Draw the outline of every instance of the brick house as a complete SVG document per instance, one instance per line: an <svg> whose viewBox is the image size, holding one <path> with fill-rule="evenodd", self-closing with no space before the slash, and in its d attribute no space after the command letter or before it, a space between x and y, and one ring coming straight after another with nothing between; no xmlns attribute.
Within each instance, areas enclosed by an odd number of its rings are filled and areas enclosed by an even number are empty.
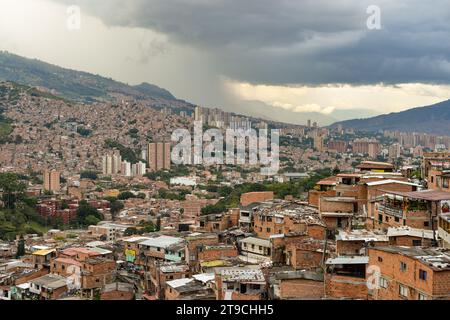
<svg viewBox="0 0 450 320"><path fill-rule="evenodd" d="M319 300L323 298L325 294L324 287L324 277L323 273L313 272L315 271L297 270L279 270L275 269L269 276L269 283L270 287L269 292L269 296L271 299L282 300Z"/></svg>
<svg viewBox="0 0 450 320"><path fill-rule="evenodd" d="M336 251L337 255L348 255L352 256L359 255L367 255L367 251L369 247L378 246L383 246L388 245L389 241L388 236L370 231L360 229L345 231L347 230L339 230L339 232L336 236Z"/></svg>
<svg viewBox="0 0 450 320"><path fill-rule="evenodd" d="M372 298L378 300L424 300L439 299L450 300L450 255L448 249L436 248L406 247L391 247L378 247L369 249L369 265L376 265L380 270L380 274L378 280L378 289L374 289L372 293Z"/></svg>
<svg viewBox="0 0 450 320"><path fill-rule="evenodd" d="M222 268L216 271L215 284L216 300L262 300L266 298L267 288L267 284L265 278L261 269L245 267L233 267L229 268Z"/></svg>
<svg viewBox="0 0 450 320"><path fill-rule="evenodd" d="M326 261L325 288L325 292L326 298L335 299L368 299L368 289L366 279L366 268L369 261L369 256L340 256L335 258L331 258Z"/></svg>

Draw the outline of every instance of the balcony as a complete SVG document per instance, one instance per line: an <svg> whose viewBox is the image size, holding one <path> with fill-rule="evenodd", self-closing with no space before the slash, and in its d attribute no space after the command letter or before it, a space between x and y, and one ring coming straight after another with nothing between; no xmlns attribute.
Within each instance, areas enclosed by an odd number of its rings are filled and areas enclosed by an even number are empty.
<svg viewBox="0 0 450 320"><path fill-rule="evenodd" d="M379 204L378 209L378 211L388 215L400 218L403 218L403 210L386 206L381 204Z"/></svg>

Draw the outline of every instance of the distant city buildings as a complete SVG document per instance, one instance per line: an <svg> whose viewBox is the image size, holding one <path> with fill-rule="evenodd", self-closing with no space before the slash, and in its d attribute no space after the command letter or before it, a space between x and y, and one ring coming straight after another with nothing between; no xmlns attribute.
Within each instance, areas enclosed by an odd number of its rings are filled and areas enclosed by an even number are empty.
<svg viewBox="0 0 450 320"><path fill-rule="evenodd" d="M102 171L104 175L110 175L117 174L119 173L121 169L122 159L120 155L121 154L113 154L111 155L107 155L103 156L102 161Z"/></svg>
<svg viewBox="0 0 450 320"><path fill-rule="evenodd" d="M44 170L43 177L43 182L44 190L49 191L56 192L60 191L60 172L55 170Z"/></svg>
<svg viewBox="0 0 450 320"><path fill-rule="evenodd" d="M170 170L171 164L171 142L153 142L148 144L148 158L147 156L148 166L151 171Z"/></svg>

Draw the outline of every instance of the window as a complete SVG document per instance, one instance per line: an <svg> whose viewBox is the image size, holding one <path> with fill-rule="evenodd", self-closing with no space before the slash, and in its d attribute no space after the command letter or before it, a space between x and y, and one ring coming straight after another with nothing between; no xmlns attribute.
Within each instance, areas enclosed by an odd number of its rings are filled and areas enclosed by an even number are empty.
<svg viewBox="0 0 450 320"><path fill-rule="evenodd" d="M380 277L379 280L379 286L382 288L386 288L388 287L388 283L387 279L386 279L382 277Z"/></svg>
<svg viewBox="0 0 450 320"><path fill-rule="evenodd" d="M387 216L385 216L385 220L386 222L389 221L389 217Z"/></svg>
<svg viewBox="0 0 450 320"><path fill-rule="evenodd" d="M412 245L415 246L421 246L422 242L421 240L412 240Z"/></svg>
<svg viewBox="0 0 450 320"><path fill-rule="evenodd" d="M403 297L408 297L408 288L402 285L399 285L399 295Z"/></svg>
<svg viewBox="0 0 450 320"><path fill-rule="evenodd" d="M383 262L383 258L382 257L378 257L378 262Z"/></svg>
<svg viewBox="0 0 450 320"><path fill-rule="evenodd" d="M271 232L271 228L267 228L267 232Z"/></svg>
<svg viewBox="0 0 450 320"><path fill-rule="evenodd" d="M428 227L429 225L429 221L425 221L424 224L425 227Z"/></svg>
<svg viewBox="0 0 450 320"><path fill-rule="evenodd" d="M443 182L443 188L449 188L449 179L445 179L444 177Z"/></svg>
<svg viewBox="0 0 450 320"><path fill-rule="evenodd" d="M418 296L418 300L428 300L427 296L425 294L419 293Z"/></svg>
<svg viewBox="0 0 450 320"><path fill-rule="evenodd" d="M404 272L407 270L407 264L403 262L400 262L400 269L403 273Z"/></svg>
<svg viewBox="0 0 450 320"><path fill-rule="evenodd" d="M419 278L422 280L426 281L427 279L427 272L425 270L419 269Z"/></svg>
<svg viewBox="0 0 450 320"><path fill-rule="evenodd" d="M394 217L395 221L395 222L399 222L400 218L399 220L399 217Z"/></svg>

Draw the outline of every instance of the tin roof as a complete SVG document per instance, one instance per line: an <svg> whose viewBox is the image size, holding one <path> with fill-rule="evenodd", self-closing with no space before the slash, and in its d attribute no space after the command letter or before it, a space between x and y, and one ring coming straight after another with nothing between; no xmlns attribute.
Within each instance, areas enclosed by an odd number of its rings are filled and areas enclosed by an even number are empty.
<svg viewBox="0 0 450 320"><path fill-rule="evenodd" d="M393 194L401 196L406 198L433 201L450 200L450 193L436 190L423 190L421 191L406 192L392 191L385 192L388 194Z"/></svg>
<svg viewBox="0 0 450 320"><path fill-rule="evenodd" d="M56 251L55 249L41 249L43 250L38 250L32 253L33 255L44 256Z"/></svg>

